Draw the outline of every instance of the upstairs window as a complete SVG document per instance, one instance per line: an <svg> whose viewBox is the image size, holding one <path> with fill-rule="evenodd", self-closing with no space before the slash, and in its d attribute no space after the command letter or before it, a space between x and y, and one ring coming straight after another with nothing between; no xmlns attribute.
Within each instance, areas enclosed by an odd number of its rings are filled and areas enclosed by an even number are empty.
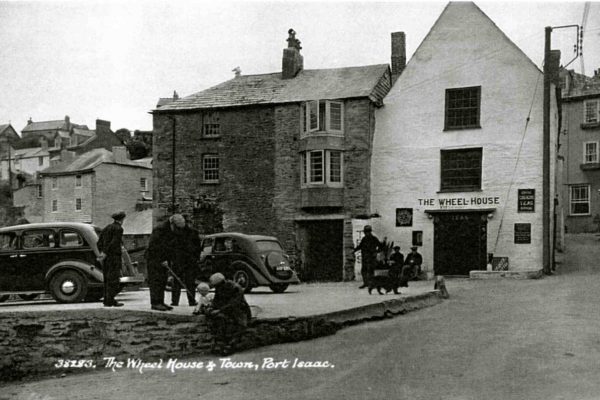
<svg viewBox="0 0 600 400"><path fill-rule="evenodd" d="M480 113L481 91L481 86L473 87L450 89L446 89L445 116L445 130L461 129L480 128Z"/></svg>
<svg viewBox="0 0 600 400"><path fill-rule="evenodd" d="M52 190L56 190L58 187L58 181L57 177L52 177L51 180L51 188Z"/></svg>
<svg viewBox="0 0 600 400"><path fill-rule="evenodd" d="M56 200L52 200L52 204L51 209L52 212L57 212L58 210L58 201Z"/></svg>
<svg viewBox="0 0 600 400"><path fill-rule="evenodd" d="M206 183L219 183L219 156L212 154L205 154L203 157L203 181Z"/></svg>
<svg viewBox="0 0 600 400"><path fill-rule="evenodd" d="M42 198L43 196L43 189L42 185L37 185L37 196L38 198Z"/></svg>
<svg viewBox="0 0 600 400"><path fill-rule="evenodd" d="M344 117L343 106L343 102L339 101L321 100L316 100L303 103L301 109L301 129L303 133L330 133L339 135L343 134L343 123Z"/></svg>
<svg viewBox="0 0 600 400"><path fill-rule="evenodd" d="M82 209L82 199L80 198L76 198L75 201L75 210L77 211L81 211Z"/></svg>
<svg viewBox="0 0 600 400"><path fill-rule="evenodd" d="M441 150L441 191L462 191L477 190L481 189L482 161L482 148L474 148L472 149L446 150Z"/></svg>
<svg viewBox="0 0 600 400"><path fill-rule="evenodd" d="M584 123L596 123L600 122L600 100L588 100L584 101Z"/></svg>
<svg viewBox="0 0 600 400"><path fill-rule="evenodd" d="M38 164L39 166L43 166L44 162L44 157L40 157L42 156L38 157Z"/></svg>
<svg viewBox="0 0 600 400"><path fill-rule="evenodd" d="M342 187L342 152L334 150L316 150L314 151L308 151L301 154L302 176L302 186L324 185L332 187Z"/></svg>
<svg viewBox="0 0 600 400"><path fill-rule="evenodd" d="M202 133L203 137L211 138L214 137L219 137L221 133L220 129L219 114L216 112L209 112L203 115L202 128Z"/></svg>
<svg viewBox="0 0 600 400"><path fill-rule="evenodd" d="M590 215L590 185L571 185L570 188L570 215Z"/></svg>
<svg viewBox="0 0 600 400"><path fill-rule="evenodd" d="M148 191L148 185L147 178L142 178L144 177L140 178L140 189L143 193L144 192Z"/></svg>
<svg viewBox="0 0 600 400"><path fill-rule="evenodd" d="M82 187L82 176L80 175L76 175L75 186L79 188L80 187Z"/></svg>
<svg viewBox="0 0 600 400"><path fill-rule="evenodd" d="M583 163L597 163L599 162L598 153L598 142L585 142L584 145L584 158Z"/></svg>

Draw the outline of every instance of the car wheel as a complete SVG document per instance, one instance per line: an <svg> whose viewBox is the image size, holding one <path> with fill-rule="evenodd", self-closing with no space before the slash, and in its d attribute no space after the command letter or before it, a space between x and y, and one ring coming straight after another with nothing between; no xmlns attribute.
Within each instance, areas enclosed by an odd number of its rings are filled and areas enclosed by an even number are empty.
<svg viewBox="0 0 600 400"><path fill-rule="evenodd" d="M19 294L18 296L22 299L28 301L29 301L33 300L39 296L39 294Z"/></svg>
<svg viewBox="0 0 600 400"><path fill-rule="evenodd" d="M64 303L74 303L82 301L87 296L87 282L81 274L72 270L62 270L52 277L50 284L50 291L53 297L57 302Z"/></svg>
<svg viewBox="0 0 600 400"><path fill-rule="evenodd" d="M239 263L232 265L233 272L232 280L238 284L243 288L246 293L249 293L252 289L252 279L248 271L245 266L248 264L242 263Z"/></svg>
<svg viewBox="0 0 600 400"><path fill-rule="evenodd" d="M84 299L84 301L89 302L97 302L101 300L104 295L104 291L101 289L90 289Z"/></svg>
<svg viewBox="0 0 600 400"><path fill-rule="evenodd" d="M269 286L272 291L276 293L282 293L288 288L289 284L285 284L277 283L276 284L272 284Z"/></svg>
<svg viewBox="0 0 600 400"><path fill-rule="evenodd" d="M0 303L4 302L9 299L10 295L1 295L0 298Z"/></svg>

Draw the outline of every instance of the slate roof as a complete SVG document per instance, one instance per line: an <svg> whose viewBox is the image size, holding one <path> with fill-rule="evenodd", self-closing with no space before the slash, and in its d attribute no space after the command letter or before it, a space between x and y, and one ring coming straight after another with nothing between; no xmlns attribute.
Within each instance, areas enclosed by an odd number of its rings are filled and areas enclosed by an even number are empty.
<svg viewBox="0 0 600 400"><path fill-rule="evenodd" d="M63 129L65 126L65 120L54 120L52 121L43 121L33 122L24 127L21 132L28 132L46 130L54 130ZM87 125L82 125L70 123L72 127L76 127L84 129L88 129Z"/></svg>
<svg viewBox="0 0 600 400"><path fill-rule="evenodd" d="M45 175L61 175L92 170L102 163L109 163L116 164L113 153L103 148L97 148L89 151L78 156L72 161L63 162L40 171L40 174ZM145 165L128 160L117 164L121 165L132 166L134 167L149 168Z"/></svg>
<svg viewBox="0 0 600 400"><path fill-rule="evenodd" d="M174 99L172 98L159 98L159 99L157 103L156 108L162 107L163 106L174 101Z"/></svg>
<svg viewBox="0 0 600 400"><path fill-rule="evenodd" d="M157 113L175 110L189 110L207 108L216 108L263 104L273 104L295 102L323 99L340 99L345 98L368 97L375 102L382 102L380 97L374 90L377 85L389 68L387 64L329 69L302 70L292 79L281 79L281 73L275 73L255 75L242 75L205 90L172 102L153 111Z"/></svg>

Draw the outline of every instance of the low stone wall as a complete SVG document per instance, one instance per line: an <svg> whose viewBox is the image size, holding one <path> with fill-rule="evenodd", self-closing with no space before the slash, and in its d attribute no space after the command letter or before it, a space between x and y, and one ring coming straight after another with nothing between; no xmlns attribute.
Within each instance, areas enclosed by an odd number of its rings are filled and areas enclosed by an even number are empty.
<svg viewBox="0 0 600 400"><path fill-rule="evenodd" d="M543 272L540 268L540 270L504 271L492 271L476 270L470 271L470 279L498 279L502 278L517 279L539 279L543 277Z"/></svg>
<svg viewBox="0 0 600 400"><path fill-rule="evenodd" d="M212 339L204 317L128 310L111 308L107 309L0 313L0 381L16 380L21 378L73 372L84 372L94 368L106 368L106 358L111 357L122 362L132 358L146 362L210 354ZM369 305L312 317L263 319L253 321L234 351L238 351L278 343L295 342L333 334L344 326L351 325L367 320L381 319L435 305L442 301L443 297L438 290L406 298L399 298ZM58 366L62 360L68 362L66 368ZM80 361L82 365L72 365L69 361Z"/></svg>
<svg viewBox="0 0 600 400"><path fill-rule="evenodd" d="M0 314L0 382L32 376L91 370L93 364L102 369L106 364L105 357L112 357L121 361L134 358L149 361L168 358L180 358L209 354L212 342L204 317L134 311L118 309L72 310L64 312L21 312ZM339 328L338 324L314 317L298 319L291 318L253 322L236 350L241 350L265 345L303 340L335 333ZM81 366L67 364L67 368L57 367L61 361L83 360Z"/></svg>

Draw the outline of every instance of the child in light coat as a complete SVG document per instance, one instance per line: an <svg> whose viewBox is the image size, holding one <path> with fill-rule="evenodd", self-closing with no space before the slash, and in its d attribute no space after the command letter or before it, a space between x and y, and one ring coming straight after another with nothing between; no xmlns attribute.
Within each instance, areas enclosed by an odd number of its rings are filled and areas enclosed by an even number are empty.
<svg viewBox="0 0 600 400"><path fill-rule="evenodd" d="M197 285L197 290L199 294L199 298L196 306L193 312L194 315L207 315L210 310L212 306L212 301L215 294L209 293L210 289L208 283L202 282Z"/></svg>

